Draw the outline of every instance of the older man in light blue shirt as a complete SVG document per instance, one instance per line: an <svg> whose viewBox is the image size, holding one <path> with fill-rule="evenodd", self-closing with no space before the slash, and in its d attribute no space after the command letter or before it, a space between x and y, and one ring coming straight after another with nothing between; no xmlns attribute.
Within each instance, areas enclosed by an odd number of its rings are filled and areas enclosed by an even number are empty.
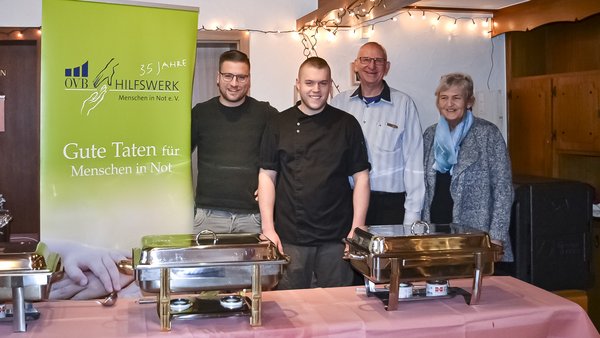
<svg viewBox="0 0 600 338"><path fill-rule="evenodd" d="M422 131L416 106L411 98L404 93L389 87L383 79L389 70L390 66L385 49L377 42L368 42L360 48L353 67L360 80L359 89L342 92L335 97L330 104L355 116L362 128L367 144L369 159L373 167L370 173L371 196L366 225L385 224L411 224L420 218L424 195L423 144Z"/></svg>

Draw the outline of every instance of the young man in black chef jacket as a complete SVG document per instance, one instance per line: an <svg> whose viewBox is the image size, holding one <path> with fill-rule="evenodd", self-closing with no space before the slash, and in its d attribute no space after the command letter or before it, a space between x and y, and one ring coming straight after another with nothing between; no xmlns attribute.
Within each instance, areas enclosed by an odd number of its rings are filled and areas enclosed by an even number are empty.
<svg viewBox="0 0 600 338"><path fill-rule="evenodd" d="M342 239L352 236L355 228L365 228L365 218L369 200L369 165L364 138L357 120L349 114L327 104L331 88L331 70L326 61L318 57L311 57L304 61L300 67L296 84L301 100L299 104L280 113L267 124L261 144L259 182L259 204L261 213L263 234L276 244L280 250L291 257L277 289L310 288L314 277L317 287L329 287L351 285L353 280L353 272L349 263L342 259L345 246ZM351 189L348 177L352 177L355 190Z"/></svg>

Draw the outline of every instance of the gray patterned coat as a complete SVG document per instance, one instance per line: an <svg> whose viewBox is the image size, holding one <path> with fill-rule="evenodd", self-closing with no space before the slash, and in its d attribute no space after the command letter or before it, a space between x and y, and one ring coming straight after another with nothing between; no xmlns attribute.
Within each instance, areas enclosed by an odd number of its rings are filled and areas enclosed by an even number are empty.
<svg viewBox="0 0 600 338"><path fill-rule="evenodd" d="M459 151L457 163L454 167L450 187L450 192L454 202L453 211L453 223L459 224L483 230L489 233L491 239L502 241L504 246L504 252L503 261L513 261L513 257L509 235L509 228L513 194L511 165L505 142L498 128L490 122L480 118L474 118L473 123L462 143ZM424 162L426 191L422 219L428 222L430 218L430 207L432 202L436 179L436 172L433 168L434 160L433 143L437 124L429 127L424 134Z"/></svg>

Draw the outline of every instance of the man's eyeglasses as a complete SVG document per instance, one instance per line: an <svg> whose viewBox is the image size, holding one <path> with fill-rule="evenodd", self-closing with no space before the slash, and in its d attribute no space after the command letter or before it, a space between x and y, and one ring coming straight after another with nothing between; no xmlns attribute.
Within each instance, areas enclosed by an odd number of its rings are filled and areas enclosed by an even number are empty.
<svg viewBox="0 0 600 338"><path fill-rule="evenodd" d="M224 81L229 82L233 81L234 78L236 78L238 82L243 83L244 83L249 79L249 75L242 74L238 74L226 73L219 72L221 76Z"/></svg>
<svg viewBox="0 0 600 338"><path fill-rule="evenodd" d="M386 63L386 59L382 58L361 57L360 57L358 57L358 59L361 65L368 65L372 63L370 62L374 62L376 66L384 66Z"/></svg>

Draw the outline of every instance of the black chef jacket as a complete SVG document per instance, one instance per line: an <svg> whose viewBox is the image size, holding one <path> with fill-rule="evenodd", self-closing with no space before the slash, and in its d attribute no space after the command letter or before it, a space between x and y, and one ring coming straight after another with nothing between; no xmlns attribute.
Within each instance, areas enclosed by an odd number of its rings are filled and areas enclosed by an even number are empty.
<svg viewBox="0 0 600 338"><path fill-rule="evenodd" d="M296 106L288 109L273 118L266 127L262 140L259 164L261 168L276 171L275 228L282 242L306 246L317 245L329 242L338 242L346 236L351 228L353 215L352 192L348 177L356 173L370 168L365 142L360 126L353 116L327 104L323 111L313 116L306 115Z"/></svg>

